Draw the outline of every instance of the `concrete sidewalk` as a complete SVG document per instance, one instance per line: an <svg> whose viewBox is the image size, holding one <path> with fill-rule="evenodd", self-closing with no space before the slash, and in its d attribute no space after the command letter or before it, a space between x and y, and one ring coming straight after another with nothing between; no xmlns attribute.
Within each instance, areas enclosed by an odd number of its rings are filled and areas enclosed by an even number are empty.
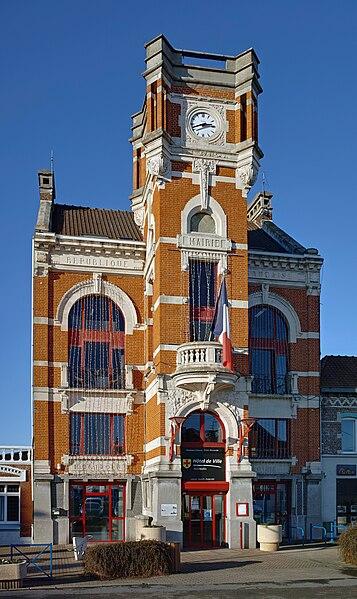
<svg viewBox="0 0 357 599"><path fill-rule="evenodd" d="M346 566L339 558L337 546L330 544L325 546L285 547L274 553L268 553L257 550L238 550L226 549L184 552L181 555L181 572L172 576L107 581L103 582L84 577L81 562L74 561L73 548L69 546L55 546L53 554L53 580L46 579L31 566L22 590L0 591L0 598L11 597L31 597L35 598L80 593L82 597L115 593L116 597L130 594L134 597L143 594L148 597L200 597L228 597L236 589L246 587L250 589L249 596L253 597L251 590L261 588L263 594L254 596L276 596L267 594L266 588L309 588L333 589L343 587L341 597L357 597L357 567ZM316 597L321 595L301 591L299 597ZM49 560L48 554L39 564L48 570ZM9 555L7 548L2 547L0 551L0 558ZM202 589L202 595L196 594Z"/></svg>

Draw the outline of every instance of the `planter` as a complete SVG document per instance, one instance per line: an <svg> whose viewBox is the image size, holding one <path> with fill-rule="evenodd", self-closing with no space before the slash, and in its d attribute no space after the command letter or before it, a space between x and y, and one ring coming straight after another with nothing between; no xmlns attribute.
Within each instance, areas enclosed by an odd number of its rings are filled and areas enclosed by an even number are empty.
<svg viewBox="0 0 357 599"><path fill-rule="evenodd" d="M278 525L270 524L264 525L260 524L262 525L257 525L257 539L260 544L260 550L265 551L277 551L280 544L282 540L282 525Z"/></svg>
<svg viewBox="0 0 357 599"><path fill-rule="evenodd" d="M0 563L0 589L10 589L21 588L23 585L23 580L27 573L27 564L26 559L22 561L17 563Z"/></svg>
<svg viewBox="0 0 357 599"><path fill-rule="evenodd" d="M139 540L153 540L165 542L166 540L166 528L162 526L144 526L141 530L141 539Z"/></svg>

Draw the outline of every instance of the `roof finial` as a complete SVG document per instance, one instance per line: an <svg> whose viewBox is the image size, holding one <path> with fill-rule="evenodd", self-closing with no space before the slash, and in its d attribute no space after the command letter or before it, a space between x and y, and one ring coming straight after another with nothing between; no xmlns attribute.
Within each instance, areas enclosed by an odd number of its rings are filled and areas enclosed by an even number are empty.
<svg viewBox="0 0 357 599"><path fill-rule="evenodd" d="M51 160L50 158L51 168L50 168L52 175L54 171L54 150L51 150Z"/></svg>

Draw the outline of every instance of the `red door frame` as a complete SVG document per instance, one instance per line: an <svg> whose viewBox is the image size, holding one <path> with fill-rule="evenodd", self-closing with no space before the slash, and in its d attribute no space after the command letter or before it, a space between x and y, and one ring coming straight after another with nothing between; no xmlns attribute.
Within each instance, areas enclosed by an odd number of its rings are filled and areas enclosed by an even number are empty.
<svg viewBox="0 0 357 599"><path fill-rule="evenodd" d="M259 480L254 482L253 483L253 500L254 498L254 494L257 493L264 495L273 493L269 490L261 491L256 488L260 485L264 485L274 487L274 509L275 519L277 524L281 523L283 522L277 522L278 512L278 498L277 485L284 485L286 490L286 494L287 510L286 516L281 516L280 519L285 519L286 523L286 530L289 535L289 524L291 513L291 481L285 481Z"/></svg>
<svg viewBox="0 0 357 599"><path fill-rule="evenodd" d="M83 502L82 507L82 517L72 516L69 517L70 525L71 527L71 522L80 521L82 522L83 537L86 536L86 497L109 497L108 505L109 535L109 539L103 540L98 539L88 540L96 543L105 542L121 542L125 541L125 537L126 529L125 531L126 497L126 484L121 482L114 482L108 483L104 481L96 482L82 482L70 481L75 486L82 486L82 498ZM112 486L119 486L123 487L123 517L112 517L112 494L111 492ZM123 523L123 539L120 540L116 539L112 540L112 529L111 522L114 520L121 520ZM85 488L91 486L106 486L109 490L105 492L87 492ZM70 531L70 537L72 538L71 529ZM71 505L70 507L70 514L71 512Z"/></svg>
<svg viewBox="0 0 357 599"><path fill-rule="evenodd" d="M189 511L188 528L188 542L184 543L185 548L217 548L222 546L221 544L217 544L215 510L215 503L214 498L217 496L223 496L223 545L225 545L226 539L226 494L222 492L212 491L206 491L191 491L184 493L188 498ZM205 497L209 495L212 499L212 544L207 544L203 543L203 529L204 525L203 510L203 497ZM191 498L194 497L200 497L200 537L202 542L199 544L192 544L192 521Z"/></svg>

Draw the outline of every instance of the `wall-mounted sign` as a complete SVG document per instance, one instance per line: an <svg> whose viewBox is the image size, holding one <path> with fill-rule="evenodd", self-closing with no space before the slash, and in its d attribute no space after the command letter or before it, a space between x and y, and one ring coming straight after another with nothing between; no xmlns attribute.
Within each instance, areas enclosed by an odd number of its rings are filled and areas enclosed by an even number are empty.
<svg viewBox="0 0 357 599"><path fill-rule="evenodd" d="M161 504L161 516L177 516L177 504Z"/></svg>
<svg viewBox="0 0 357 599"><path fill-rule="evenodd" d="M181 447L181 453L182 475L183 481L225 481L224 462L224 447L197 448Z"/></svg>
<svg viewBox="0 0 357 599"><path fill-rule="evenodd" d="M337 465L336 468L336 475L339 476L356 476L356 465Z"/></svg>
<svg viewBox="0 0 357 599"><path fill-rule="evenodd" d="M236 516L248 516L249 514L249 503L247 502L237 502L236 505Z"/></svg>

